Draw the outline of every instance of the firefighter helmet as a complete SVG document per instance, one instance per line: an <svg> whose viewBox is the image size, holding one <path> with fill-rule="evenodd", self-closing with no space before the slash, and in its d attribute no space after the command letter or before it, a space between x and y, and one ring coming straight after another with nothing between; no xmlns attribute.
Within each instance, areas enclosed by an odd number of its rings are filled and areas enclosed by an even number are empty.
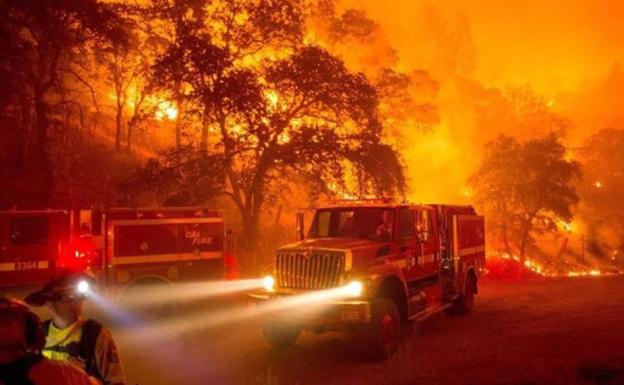
<svg viewBox="0 0 624 385"><path fill-rule="evenodd" d="M63 271L57 276L48 281L41 289L30 294L24 300L32 306L42 306L49 302L71 302L84 300L87 296L90 287L95 281L94 277L90 274L86 272L81 272Z"/></svg>
<svg viewBox="0 0 624 385"><path fill-rule="evenodd" d="M23 349L33 352L40 352L43 348L45 344L45 337L40 319L28 306L20 301L13 298L4 297L0 297L0 349L4 349L8 350L15 349Z"/></svg>

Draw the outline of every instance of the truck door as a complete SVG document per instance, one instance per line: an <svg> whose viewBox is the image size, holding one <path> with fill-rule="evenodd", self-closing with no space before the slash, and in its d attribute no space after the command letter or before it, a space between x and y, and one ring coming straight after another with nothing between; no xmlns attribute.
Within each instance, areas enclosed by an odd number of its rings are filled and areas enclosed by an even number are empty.
<svg viewBox="0 0 624 385"><path fill-rule="evenodd" d="M417 274L416 265L418 254L417 254L415 234L414 217L414 213L412 209L408 207L399 208L398 233L398 243L401 255L400 259L403 266L405 277L408 281L415 278Z"/></svg>
<svg viewBox="0 0 624 385"><path fill-rule="evenodd" d="M456 288L462 293L465 288L464 281L468 270L473 269L477 274L483 270L485 266L484 217L477 215L453 215L453 242L454 270L456 273Z"/></svg>
<svg viewBox="0 0 624 385"><path fill-rule="evenodd" d="M415 224L416 228L418 248L417 273L418 277L425 277L437 275L439 264L439 234L434 230L437 226L435 214L430 208L420 208L417 213L417 220Z"/></svg>
<svg viewBox="0 0 624 385"><path fill-rule="evenodd" d="M62 213L51 212L47 213L23 213L17 212L2 215L0 230L2 234L0 238L0 286L6 285L35 284L45 281L54 273L61 248L68 235L68 225L66 215Z"/></svg>

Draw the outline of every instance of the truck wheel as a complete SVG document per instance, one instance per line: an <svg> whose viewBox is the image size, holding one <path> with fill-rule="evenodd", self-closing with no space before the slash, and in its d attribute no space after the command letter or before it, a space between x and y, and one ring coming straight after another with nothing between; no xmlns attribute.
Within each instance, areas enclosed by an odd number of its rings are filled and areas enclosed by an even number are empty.
<svg viewBox="0 0 624 385"><path fill-rule="evenodd" d="M121 303L123 304L126 299L125 296L129 296L135 299L144 296L153 291L162 291L171 286L171 283L167 282L167 281L154 278L144 278L134 282L125 288L121 295ZM176 311L176 303L172 302L156 302L158 303L138 304L133 304L128 307L140 316L148 320L160 319L171 316Z"/></svg>
<svg viewBox="0 0 624 385"><path fill-rule="evenodd" d="M476 283L474 279L475 278L468 274L466 285L465 293L457 297L454 301L452 305L449 309L449 314L454 315L465 315L470 314L474 306L474 302L475 290Z"/></svg>
<svg viewBox="0 0 624 385"><path fill-rule="evenodd" d="M370 352L373 359L378 360L384 360L389 358L395 354L399 346L400 330L400 326L401 320L397 306L393 300L384 297L381 297L371 300L371 320L368 330L368 336L370 347Z"/></svg>
<svg viewBox="0 0 624 385"><path fill-rule="evenodd" d="M263 326L263 335L268 344L275 349L279 350L284 349L294 344L301 331L301 327L298 325L274 321L264 321Z"/></svg>

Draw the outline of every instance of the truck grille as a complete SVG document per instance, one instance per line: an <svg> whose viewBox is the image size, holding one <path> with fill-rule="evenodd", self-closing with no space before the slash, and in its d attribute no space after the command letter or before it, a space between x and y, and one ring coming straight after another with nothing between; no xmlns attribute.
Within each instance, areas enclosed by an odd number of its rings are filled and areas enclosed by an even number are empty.
<svg viewBox="0 0 624 385"><path fill-rule="evenodd" d="M342 279L345 268L345 257L344 253L338 252L310 252L308 258L303 252L295 251L290 252L281 252L277 254L276 263L276 271L278 287L286 288L305 289L323 289L335 287L341 284Z"/></svg>

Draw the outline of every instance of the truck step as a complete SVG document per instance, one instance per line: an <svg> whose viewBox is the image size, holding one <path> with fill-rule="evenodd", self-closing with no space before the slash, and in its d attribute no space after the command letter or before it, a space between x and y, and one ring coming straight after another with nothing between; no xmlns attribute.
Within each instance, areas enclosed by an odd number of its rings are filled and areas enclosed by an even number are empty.
<svg viewBox="0 0 624 385"><path fill-rule="evenodd" d="M421 321L448 308L453 304L451 303L447 303L439 305L427 309L422 312L415 314L408 318L408 320L413 321Z"/></svg>

